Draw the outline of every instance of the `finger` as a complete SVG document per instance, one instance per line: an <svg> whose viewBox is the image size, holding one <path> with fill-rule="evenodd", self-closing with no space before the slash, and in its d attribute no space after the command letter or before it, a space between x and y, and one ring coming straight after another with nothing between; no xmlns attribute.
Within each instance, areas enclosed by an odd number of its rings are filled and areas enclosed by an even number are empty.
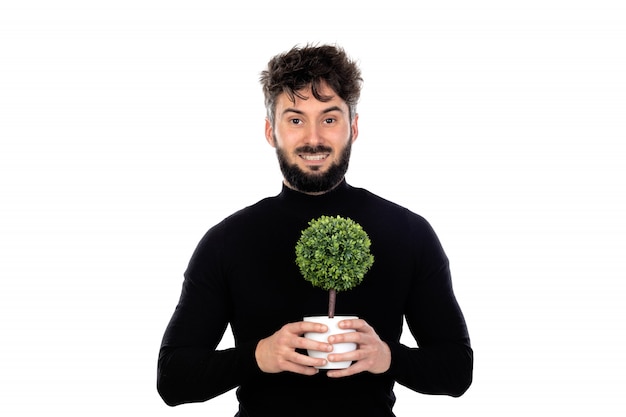
<svg viewBox="0 0 626 417"><path fill-rule="evenodd" d="M312 350L323 352L332 352L333 348L332 344L318 341L302 337L297 340L294 347L299 349Z"/></svg>
<svg viewBox="0 0 626 417"><path fill-rule="evenodd" d="M336 369L327 371L327 376L331 378L340 378L349 376L357 374L365 371L362 365L361 366L357 361L347 368L343 369Z"/></svg>
<svg viewBox="0 0 626 417"><path fill-rule="evenodd" d="M332 353L327 356L329 362L341 362L348 361L355 362L361 360L367 356L362 350L358 349L356 350L344 353Z"/></svg>
<svg viewBox="0 0 626 417"><path fill-rule="evenodd" d="M301 355L300 361L299 365L307 367L321 367L327 364L329 362L325 359L321 358L317 358L311 357L307 355Z"/></svg>
<svg viewBox="0 0 626 417"><path fill-rule="evenodd" d="M338 327L342 328L343 329L352 329L359 330L364 328L369 327L366 321L362 319L344 319L346 320L342 320L338 323Z"/></svg>
<svg viewBox="0 0 626 417"><path fill-rule="evenodd" d="M300 321L302 322L297 322L291 323L285 326L288 331L294 334L301 335L308 332L320 333L324 333L329 329L326 325L319 323Z"/></svg>
<svg viewBox="0 0 626 417"><path fill-rule="evenodd" d="M290 363L285 365L283 369L284 371L298 374L302 375L311 376L319 373L319 369L313 366L309 366L299 365L294 363ZM317 366L323 366L322 364Z"/></svg>
<svg viewBox="0 0 626 417"><path fill-rule="evenodd" d="M327 361L321 358L314 358L307 355L296 353L292 359L292 360L284 364L284 370L285 370L306 375L315 375L319 370L315 367L320 367L326 365Z"/></svg>
<svg viewBox="0 0 626 417"><path fill-rule="evenodd" d="M367 342L367 338L362 335L364 334L357 332L346 332L348 333L343 333L330 336L328 339L328 343L332 344L345 343L350 343L363 344Z"/></svg>

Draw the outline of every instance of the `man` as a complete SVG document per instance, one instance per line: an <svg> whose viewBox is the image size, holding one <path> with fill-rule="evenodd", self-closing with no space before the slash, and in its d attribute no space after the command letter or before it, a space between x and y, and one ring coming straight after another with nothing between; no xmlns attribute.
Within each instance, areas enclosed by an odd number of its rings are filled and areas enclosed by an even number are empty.
<svg viewBox="0 0 626 417"><path fill-rule="evenodd" d="M421 393L461 396L472 382L473 354L464 318L453 293L447 258L431 226L421 217L404 208L345 182L352 143L358 138L358 117L356 110L362 81L360 71L340 47L311 46L297 47L272 59L261 77L267 111L265 137L275 150L285 180L280 195L262 200L230 216L208 231L193 254L186 272L180 301L166 330L161 347L158 364L158 391L168 405L205 401L238 386L239 416L393 416L395 381ZM359 286L338 296L337 313L355 315L360 319L342 321L341 327L357 331L331 337L326 344L303 338L305 332L325 332L324 325L301 321L304 316L325 314L328 304L327 293L304 280L295 263L295 245L309 221L323 215L348 217L359 223L370 237L375 262ZM354 361L347 369L319 371L325 360L308 357L306 349L331 352L335 343L354 342L359 347L353 352L329 355L328 361ZM399 343L404 317L419 347L413 349ZM224 350L215 350L230 323L236 347Z"/></svg>

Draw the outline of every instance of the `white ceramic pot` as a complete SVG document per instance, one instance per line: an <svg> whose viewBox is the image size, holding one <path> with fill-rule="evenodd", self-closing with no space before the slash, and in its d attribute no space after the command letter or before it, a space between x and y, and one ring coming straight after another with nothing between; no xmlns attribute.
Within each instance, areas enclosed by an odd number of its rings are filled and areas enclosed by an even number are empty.
<svg viewBox="0 0 626 417"><path fill-rule="evenodd" d="M328 342L328 338L332 335L354 332L354 329L341 329L338 327L338 323L343 320L350 319L356 319L359 317L353 316L337 316L330 318L327 316L313 316L309 317L305 317L304 321L319 323L326 325L328 327L328 331L324 333L319 333L311 332L305 333L304 337L317 341L324 342ZM357 347L355 343L340 343L336 344L333 344L333 352L326 352L311 350L307 350L309 356L313 357L327 359L328 353L344 353L356 350ZM352 362L350 361L334 362L327 361L325 366L318 367L318 369L343 369L349 367Z"/></svg>

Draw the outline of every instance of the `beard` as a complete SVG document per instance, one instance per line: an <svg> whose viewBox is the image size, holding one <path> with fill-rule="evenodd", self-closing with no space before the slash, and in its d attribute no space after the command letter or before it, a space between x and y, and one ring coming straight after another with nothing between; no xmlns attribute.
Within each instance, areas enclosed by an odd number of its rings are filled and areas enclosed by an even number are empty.
<svg viewBox="0 0 626 417"><path fill-rule="evenodd" d="M295 164L289 164L285 151L281 148L277 146L276 151L281 171L287 183L300 192L309 193L321 193L329 191L339 184L343 179L348 169L351 151L352 137L341 152L339 160L331 165L326 172L316 172L315 167L313 172L306 172L302 170ZM311 153L332 152L330 148L323 146L311 147L307 145L296 150L297 153Z"/></svg>

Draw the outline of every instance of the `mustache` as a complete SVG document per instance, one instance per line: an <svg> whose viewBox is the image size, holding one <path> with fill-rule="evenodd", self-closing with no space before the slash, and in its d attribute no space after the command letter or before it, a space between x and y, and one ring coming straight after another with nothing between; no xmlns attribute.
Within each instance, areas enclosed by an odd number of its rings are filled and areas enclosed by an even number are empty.
<svg viewBox="0 0 626 417"><path fill-rule="evenodd" d="M332 152L332 148L325 146L321 145L313 147L314 146L310 146L305 146L299 147L294 150L298 153L310 154L323 153L330 153Z"/></svg>

